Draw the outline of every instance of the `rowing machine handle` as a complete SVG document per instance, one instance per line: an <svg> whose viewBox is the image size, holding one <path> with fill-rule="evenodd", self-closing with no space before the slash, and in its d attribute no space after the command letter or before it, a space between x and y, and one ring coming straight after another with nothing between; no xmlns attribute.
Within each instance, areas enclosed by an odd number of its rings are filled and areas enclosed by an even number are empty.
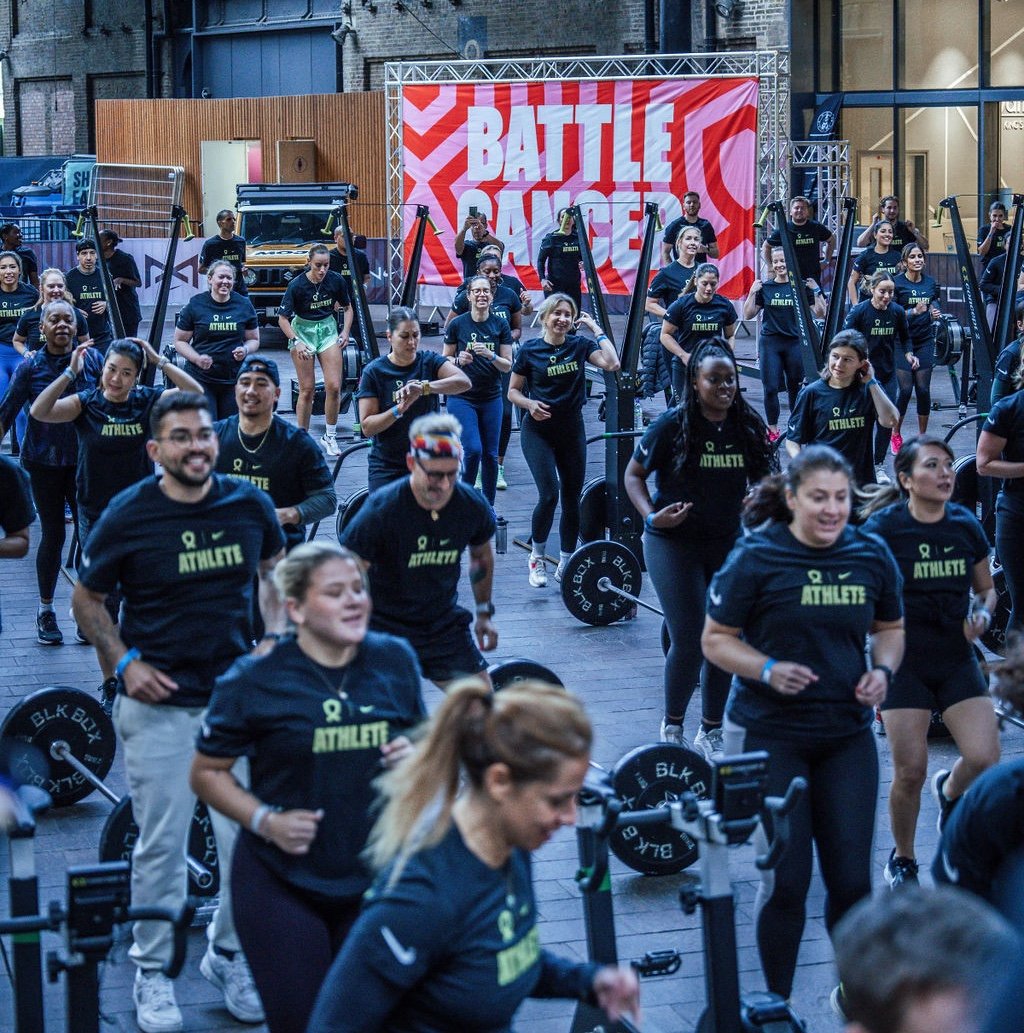
<svg viewBox="0 0 1024 1033"><path fill-rule="evenodd" d="M784 798L772 797L765 798L762 810L762 821L770 814L772 821L772 835L768 850L765 854L755 857L755 866L760 870L769 870L777 866L788 844L790 836L789 816L805 794L807 789L807 781L801 777L796 777L791 782Z"/></svg>

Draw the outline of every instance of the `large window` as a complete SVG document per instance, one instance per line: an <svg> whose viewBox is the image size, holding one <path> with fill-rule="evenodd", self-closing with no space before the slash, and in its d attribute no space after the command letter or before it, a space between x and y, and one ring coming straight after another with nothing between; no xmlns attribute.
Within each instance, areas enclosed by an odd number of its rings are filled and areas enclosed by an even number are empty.
<svg viewBox="0 0 1024 1033"><path fill-rule="evenodd" d="M979 83L978 66L978 14L976 6L959 0L898 0L899 29L899 87L910 89L947 89L976 87ZM994 6L1008 7L1005 2Z"/></svg>
<svg viewBox="0 0 1024 1033"><path fill-rule="evenodd" d="M891 0L850 0L839 5L841 21L840 29L841 51L841 90L872 90L893 88L893 5Z"/></svg>
<svg viewBox="0 0 1024 1033"><path fill-rule="evenodd" d="M987 0L990 4L991 32L991 85L999 87L1024 87L1024 12L1021 0Z"/></svg>

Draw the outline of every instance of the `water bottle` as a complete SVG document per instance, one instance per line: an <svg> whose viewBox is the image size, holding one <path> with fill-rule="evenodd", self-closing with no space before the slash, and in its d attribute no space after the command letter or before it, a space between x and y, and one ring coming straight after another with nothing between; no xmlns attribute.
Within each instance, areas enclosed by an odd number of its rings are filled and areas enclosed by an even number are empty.
<svg viewBox="0 0 1024 1033"><path fill-rule="evenodd" d="M633 408L634 410L634 430L641 431L643 430L643 413L639 399L635 399Z"/></svg>
<svg viewBox="0 0 1024 1033"><path fill-rule="evenodd" d="M507 551L507 522L504 517L499 516L496 521L495 542L495 550L497 554L505 554Z"/></svg>

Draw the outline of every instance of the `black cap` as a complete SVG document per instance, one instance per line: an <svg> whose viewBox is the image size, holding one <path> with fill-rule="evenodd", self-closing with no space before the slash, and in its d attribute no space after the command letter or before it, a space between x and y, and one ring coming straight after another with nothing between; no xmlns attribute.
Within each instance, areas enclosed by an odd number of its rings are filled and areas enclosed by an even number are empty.
<svg viewBox="0 0 1024 1033"><path fill-rule="evenodd" d="M98 250L96 242L91 238L83 238L76 243L76 253L80 253L85 250Z"/></svg>
<svg viewBox="0 0 1024 1033"><path fill-rule="evenodd" d="M278 366L275 361L255 354L246 357L241 363L236 380L246 373L262 373L268 376L276 386L280 387L280 378Z"/></svg>

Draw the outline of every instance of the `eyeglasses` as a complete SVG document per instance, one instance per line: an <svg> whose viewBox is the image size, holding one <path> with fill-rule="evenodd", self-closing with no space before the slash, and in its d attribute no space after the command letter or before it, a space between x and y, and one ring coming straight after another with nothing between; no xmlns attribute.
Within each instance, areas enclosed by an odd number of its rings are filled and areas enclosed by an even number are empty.
<svg viewBox="0 0 1024 1033"><path fill-rule="evenodd" d="M159 441L170 441L173 445L186 446L194 442L203 445L208 444L215 439L215 431L211 428L203 428L194 434L186 430L178 429L163 437L155 439Z"/></svg>
<svg viewBox="0 0 1024 1033"><path fill-rule="evenodd" d="M440 484L447 481L454 481L458 479L460 473L460 469L445 471L434 471L428 470L418 458L414 461L427 478L430 483L435 484Z"/></svg>

